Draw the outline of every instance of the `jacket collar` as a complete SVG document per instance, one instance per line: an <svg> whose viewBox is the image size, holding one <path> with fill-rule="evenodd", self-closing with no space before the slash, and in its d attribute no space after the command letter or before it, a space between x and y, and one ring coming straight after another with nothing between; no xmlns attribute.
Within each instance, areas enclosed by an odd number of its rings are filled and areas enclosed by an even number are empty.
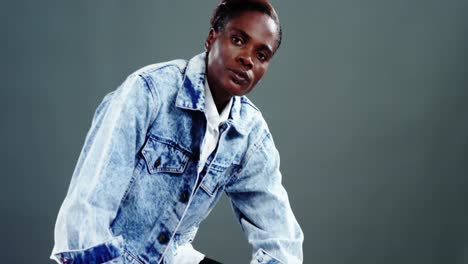
<svg viewBox="0 0 468 264"><path fill-rule="evenodd" d="M175 103L176 107L192 110L196 110L204 112L205 106L205 100L204 83L206 75L206 66L205 61L206 57L206 53L204 52L197 55L188 61L183 79L182 84L178 91ZM231 110L228 121L240 134L245 134L246 130L240 121L241 102L241 98L234 95Z"/></svg>
<svg viewBox="0 0 468 264"><path fill-rule="evenodd" d="M182 83L182 86L179 88L176 100L176 106L184 109L204 111L205 105L204 82L206 74L205 73L205 53L201 53L188 61Z"/></svg>

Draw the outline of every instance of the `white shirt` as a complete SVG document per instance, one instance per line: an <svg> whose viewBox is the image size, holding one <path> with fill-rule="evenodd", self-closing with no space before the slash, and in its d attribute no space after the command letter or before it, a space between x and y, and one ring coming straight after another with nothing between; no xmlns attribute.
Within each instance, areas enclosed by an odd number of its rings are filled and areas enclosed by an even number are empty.
<svg viewBox="0 0 468 264"><path fill-rule="evenodd" d="M205 134L200 153L200 161L198 165L198 175L202 171L208 157L212 153L216 147L219 139L219 125L223 122L227 121L232 105L232 97L230 100L220 114L219 114L208 84L205 79L204 89L205 91L205 114L207 121L207 125ZM181 246L177 249L177 254L174 258L174 263L183 264L189 264L198 263L204 259L204 254L194 249L192 245L189 242L188 244Z"/></svg>
<svg viewBox="0 0 468 264"><path fill-rule="evenodd" d="M219 125L223 122L227 121L231 109L232 103L232 97L220 114L219 114L210 89L207 81L205 79L204 91L205 89L205 114L207 121L207 125L204 139L202 145L200 156L200 161L198 167L198 173L200 173L204 166L209 155L213 152L217 145L219 137Z"/></svg>

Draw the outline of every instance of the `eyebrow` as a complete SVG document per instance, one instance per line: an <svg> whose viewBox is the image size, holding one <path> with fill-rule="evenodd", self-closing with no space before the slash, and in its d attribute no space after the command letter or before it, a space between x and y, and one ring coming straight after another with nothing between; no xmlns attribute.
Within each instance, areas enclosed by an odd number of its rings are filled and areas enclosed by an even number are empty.
<svg viewBox="0 0 468 264"><path fill-rule="evenodd" d="M247 40L250 40L251 38L246 32L242 30L237 28L233 28L232 30L236 32L241 35L243 35L241 36ZM273 54L273 52L269 46L265 44L262 43L260 46L260 49L264 49L268 51L271 54Z"/></svg>

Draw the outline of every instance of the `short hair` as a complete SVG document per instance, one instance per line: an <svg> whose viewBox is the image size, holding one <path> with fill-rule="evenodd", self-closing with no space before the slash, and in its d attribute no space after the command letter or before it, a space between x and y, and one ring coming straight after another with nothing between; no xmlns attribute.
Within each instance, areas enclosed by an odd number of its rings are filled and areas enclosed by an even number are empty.
<svg viewBox="0 0 468 264"><path fill-rule="evenodd" d="M238 16L246 11L258 11L267 15L271 17L277 26L278 30L278 37L276 46L275 51L279 48L282 38L282 31L278 16L275 10L271 4L266 0L222 0L213 12L210 22L213 29L217 32L223 31L228 22L232 19Z"/></svg>

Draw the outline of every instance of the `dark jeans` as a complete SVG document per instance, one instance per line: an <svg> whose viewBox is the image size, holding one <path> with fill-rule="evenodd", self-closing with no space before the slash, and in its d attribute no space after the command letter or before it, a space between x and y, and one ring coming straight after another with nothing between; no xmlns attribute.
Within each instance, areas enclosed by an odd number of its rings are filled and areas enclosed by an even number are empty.
<svg viewBox="0 0 468 264"><path fill-rule="evenodd" d="M216 261L208 258L206 257L199 263L202 264L223 264L221 263Z"/></svg>

